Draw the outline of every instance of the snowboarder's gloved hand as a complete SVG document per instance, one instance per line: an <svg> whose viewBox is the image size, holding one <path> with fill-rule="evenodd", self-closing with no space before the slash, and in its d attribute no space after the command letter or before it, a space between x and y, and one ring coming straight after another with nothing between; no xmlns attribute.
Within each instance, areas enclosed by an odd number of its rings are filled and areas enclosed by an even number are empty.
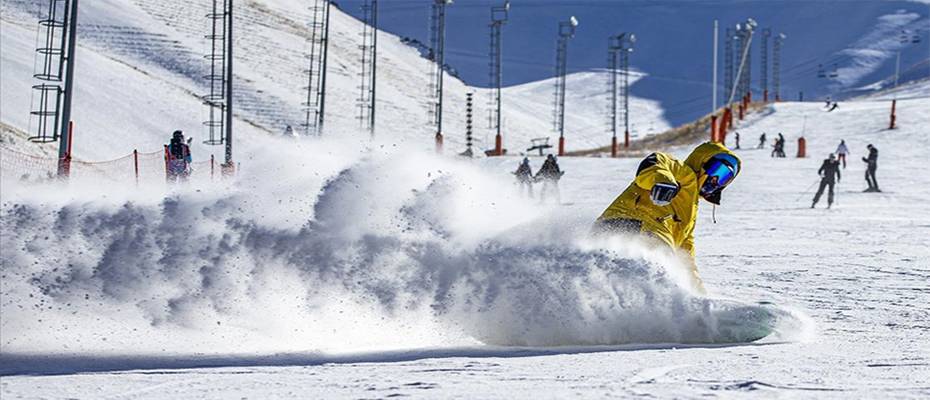
<svg viewBox="0 0 930 400"><path fill-rule="evenodd" d="M670 204L672 199L676 196L679 190L678 186L674 184L664 183L655 183L651 191L650 197L654 204L660 206L664 206Z"/></svg>

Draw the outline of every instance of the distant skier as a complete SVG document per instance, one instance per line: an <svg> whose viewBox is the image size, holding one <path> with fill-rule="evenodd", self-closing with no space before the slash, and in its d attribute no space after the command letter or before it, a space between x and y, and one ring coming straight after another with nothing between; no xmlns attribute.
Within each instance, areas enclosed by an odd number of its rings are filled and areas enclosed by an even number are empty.
<svg viewBox="0 0 930 400"><path fill-rule="evenodd" d="M766 141L766 134L763 132L760 136L759 141L759 145L758 143L757 149L762 149L765 147Z"/></svg>
<svg viewBox="0 0 930 400"><path fill-rule="evenodd" d="M817 173L822 177L819 188L815 196L814 196L811 208L815 208L824 191L824 189L828 187L828 209L832 206L834 199L834 190L835 184L839 182L841 177L839 166L839 163L832 153L823 162L823 163Z"/></svg>
<svg viewBox="0 0 930 400"><path fill-rule="evenodd" d="M836 150L836 154L837 156L838 162L842 162L843 169L847 168L846 167L846 161L847 155L849 151L845 143L845 140L841 140L841 142L838 146Z"/></svg>
<svg viewBox="0 0 930 400"><path fill-rule="evenodd" d="M297 137L297 136L294 130L291 125L287 125L283 133L283 136L286 137L290 138Z"/></svg>
<svg viewBox="0 0 930 400"><path fill-rule="evenodd" d="M740 149L740 136L739 132L735 132L735 149Z"/></svg>
<svg viewBox="0 0 930 400"><path fill-rule="evenodd" d="M869 186L864 192L880 192L875 175L877 167L878 150L871 143L866 147L869 151L868 157L862 157L863 162L867 163L867 169L865 173L865 178Z"/></svg>
<svg viewBox="0 0 930 400"><path fill-rule="evenodd" d="M772 152L770 157L784 158L785 154L784 150L785 140L782 134L778 133L778 138L776 138L774 143Z"/></svg>
<svg viewBox="0 0 930 400"><path fill-rule="evenodd" d="M837 109L838 107L838 102L833 102L829 109L828 108L828 112L831 112Z"/></svg>
<svg viewBox="0 0 930 400"><path fill-rule="evenodd" d="M185 142L182 130L178 130L173 132L172 138L169 145L165 145L165 152L167 171L167 175L169 182L174 181L186 181L191 173L190 165L192 161L189 144L190 140Z"/></svg>
<svg viewBox="0 0 930 400"><path fill-rule="evenodd" d="M529 158L524 158L518 168L514 173L518 182L521 195L523 194L525 187L528 197L534 197L533 190L533 176Z"/></svg>
<svg viewBox="0 0 930 400"><path fill-rule="evenodd" d="M534 180L542 182L542 187L540 190L540 202L545 202L547 193L554 191L556 202L561 203L558 183L564 172L561 171L556 159L552 154L549 154L540 169L535 175Z"/></svg>
<svg viewBox="0 0 930 400"><path fill-rule="evenodd" d="M683 163L668 154L659 152L649 155L640 163L634 180L597 219L593 228L594 234L629 233L639 233L669 246L689 261L690 274L694 288L704 293L703 285L694 260L694 231L697 218L698 202L701 197L715 205L720 205L722 191L730 184L740 171L740 161L735 154L719 143L707 142L696 147Z"/></svg>

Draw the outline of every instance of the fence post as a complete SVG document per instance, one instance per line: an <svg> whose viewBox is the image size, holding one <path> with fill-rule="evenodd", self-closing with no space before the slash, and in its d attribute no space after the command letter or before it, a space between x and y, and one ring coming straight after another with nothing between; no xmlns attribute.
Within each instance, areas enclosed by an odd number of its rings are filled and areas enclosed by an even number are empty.
<svg viewBox="0 0 930 400"><path fill-rule="evenodd" d="M558 156L560 156L560 157L564 155L564 147L565 143L564 136L560 136L558 146Z"/></svg>
<svg viewBox="0 0 930 400"><path fill-rule="evenodd" d="M624 147L625 149L629 148L630 140L630 135L629 130L625 130L624 133Z"/></svg>
<svg viewBox="0 0 930 400"><path fill-rule="evenodd" d="M712 142L716 142L717 134L717 116L712 114L711 118L710 141Z"/></svg>
<svg viewBox="0 0 930 400"><path fill-rule="evenodd" d="M618 141L616 136L613 136L611 142L611 155L612 159L617 157L618 147Z"/></svg>
<svg viewBox="0 0 930 400"><path fill-rule="evenodd" d="M435 149L436 153L441 154L443 149L443 136L441 133L437 132L435 136Z"/></svg>
<svg viewBox="0 0 930 400"><path fill-rule="evenodd" d="M58 173L59 177L68 178L70 177L70 169L72 157L72 149L73 137L74 125L73 121L69 121L68 125L67 140L67 147L65 155L59 159L58 168Z"/></svg>
<svg viewBox="0 0 930 400"><path fill-rule="evenodd" d="M137 187L139 183L139 164L138 153L137 149L134 149L133 152L134 166L135 180Z"/></svg>
<svg viewBox="0 0 930 400"><path fill-rule="evenodd" d="M211 181L215 180L214 179L214 175L215 165L214 156L215 155L211 154L210 163Z"/></svg>
<svg viewBox="0 0 930 400"><path fill-rule="evenodd" d="M896 115L896 100L895 98L892 102L890 121L889 129L895 129Z"/></svg>
<svg viewBox="0 0 930 400"><path fill-rule="evenodd" d="M800 158L805 158L806 156L806 140L803 136L798 139L798 148L797 157Z"/></svg>

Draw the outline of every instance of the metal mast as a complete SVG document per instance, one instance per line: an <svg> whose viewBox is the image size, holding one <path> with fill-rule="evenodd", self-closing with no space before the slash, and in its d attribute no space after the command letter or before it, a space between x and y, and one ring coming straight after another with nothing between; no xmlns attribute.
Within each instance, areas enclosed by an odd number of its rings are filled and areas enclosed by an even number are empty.
<svg viewBox="0 0 930 400"><path fill-rule="evenodd" d="M225 144L226 126L225 114L227 96L226 89L228 64L227 59L227 53L228 5L226 0L212 0L212 10L206 15L210 28L210 32L204 36L209 42L209 52L203 57L210 62L209 73L203 77L207 80L208 92L201 97L203 104L207 106L207 120L202 123L207 130L206 137L203 142L209 145L221 145Z"/></svg>
<svg viewBox="0 0 930 400"><path fill-rule="evenodd" d="M377 54L377 32L378 0L366 0L361 7L363 15L362 43L360 47L361 51L360 96L358 100L360 126L368 130L373 137L375 132L376 78Z"/></svg>
<svg viewBox="0 0 930 400"><path fill-rule="evenodd" d="M768 102L769 93L768 78L768 46L769 38L771 35L771 29L767 28L763 30L762 35L760 49L761 47L761 57L760 80L760 85L763 92L763 101Z"/></svg>
<svg viewBox="0 0 930 400"><path fill-rule="evenodd" d="M445 26L446 6L452 4L452 0L433 0L431 18L431 59L434 63L434 66L431 77L431 86L432 96L434 100L433 106L431 111L432 121L435 127L435 138L437 151L441 151L443 139L442 127L443 101L443 81L445 65L444 58Z"/></svg>
<svg viewBox="0 0 930 400"><path fill-rule="evenodd" d="M782 44L783 40L787 38L786 34L780 33L774 38L773 55L773 86L775 101L780 101L780 61Z"/></svg>
<svg viewBox="0 0 930 400"><path fill-rule="evenodd" d="M556 60L556 80L554 96L554 128L559 134L559 156L564 155L564 127L565 105L565 92L567 69L567 56L568 42L574 36L578 21L573 15L568 21L563 21L559 23Z"/></svg>
<svg viewBox="0 0 930 400"><path fill-rule="evenodd" d="M491 8L489 68L489 77L491 92L491 103L489 107L489 128L496 131L494 155L503 155L502 128L501 118L502 100L501 90L502 84L502 27L507 21L509 16L510 2L506 0L503 6L495 6Z"/></svg>
<svg viewBox="0 0 930 400"><path fill-rule="evenodd" d="M307 135L322 133L325 111L325 96L328 50L329 19L330 9L330 0L310 0L314 2L310 8L311 20L309 24L310 29L308 61L309 65L306 71L307 77L307 86L303 89L307 91L305 102L301 105L305 106L306 117L303 126Z"/></svg>
<svg viewBox="0 0 930 400"><path fill-rule="evenodd" d="M622 99L624 126L624 148L629 148L629 53L633 51L633 45L636 40L635 34L625 32L618 35L610 37L608 46L610 78L610 114L612 138L612 157L616 157L618 144L617 137L617 101ZM621 79L618 86L618 72ZM618 97L618 88L621 93Z"/></svg>
<svg viewBox="0 0 930 400"><path fill-rule="evenodd" d="M227 29L226 54L227 58L226 79L226 121L225 152L225 166L230 173L234 167L232 156L233 130L233 47L234 40L233 33L233 0L226 0L228 8L226 12L227 18Z"/></svg>
<svg viewBox="0 0 930 400"><path fill-rule="evenodd" d="M724 51L725 63L724 69L725 87L725 94L732 93L734 84L733 47L734 32L732 28L725 28L725 47ZM725 107L729 107L728 103Z"/></svg>

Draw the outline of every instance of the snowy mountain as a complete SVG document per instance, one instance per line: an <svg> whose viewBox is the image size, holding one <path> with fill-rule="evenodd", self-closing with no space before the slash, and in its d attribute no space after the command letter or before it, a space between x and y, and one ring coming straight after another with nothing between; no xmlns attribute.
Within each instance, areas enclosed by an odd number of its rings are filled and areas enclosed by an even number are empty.
<svg viewBox="0 0 930 400"><path fill-rule="evenodd" d="M106 0L83 5L79 18L79 43L74 117L77 128L74 153L81 159L98 160L122 156L137 148L141 151L156 151L175 128L202 137L206 110L197 97L206 92L203 76L207 74L204 59L207 1L125 1ZM237 36L236 71L237 134L242 135L244 147L253 145L247 138L262 134L280 134L287 125L298 127L304 118L304 53L309 32L304 25L310 16L302 1L265 0L243 3L238 10L241 23ZM428 123L428 91L430 64L416 48L406 45L397 36L382 34L379 43L379 114L378 139L388 143L411 141L431 149L434 132ZM29 118L35 46L40 8L32 1L4 0L2 73L3 85L1 122L26 133L36 124ZM368 134L359 132L357 103L361 22L334 8L331 21L331 42L326 135L355 137L364 142ZM512 153L526 150L531 138L552 136L551 83L541 82L524 87L508 88L504 96L504 144ZM569 82L567 148L580 149L610 142L604 111L608 105L602 77L590 73L572 77ZM456 153L464 150L465 93L476 92L475 135L478 151L494 145L487 123L487 90L470 87L448 76L445 93L446 109L444 124L448 148ZM637 135L661 131L668 127L655 103L633 98L633 125ZM223 150L196 144L194 158L204 159ZM34 151L36 147L24 146L24 151ZM128 131L133 140L122 140Z"/></svg>
<svg viewBox="0 0 930 400"><path fill-rule="evenodd" d="M902 80L912 80L930 77L930 6L926 1L793 1L741 0L737 1L621 0L612 1L514 0L504 30L504 79L506 84L515 85L545 79L554 75L556 30L558 22L574 16L581 22L569 46L569 70L575 72L595 70L606 67L607 36L632 31L638 38L630 61L635 68L650 76L633 86L633 95L658 102L672 126L692 121L711 110L712 27L715 19L720 23L719 85L723 85L725 30L751 17L757 21L760 29L770 28L774 35L786 33L781 62L782 98L796 100L802 91L807 100L819 100L829 95L839 99L862 93L861 87L880 81L888 88L895 70L896 51L901 50ZM455 2L448 8L447 60L469 85L484 86L488 85L488 26L491 6L501 6L504 0L471 0ZM382 1L380 25L387 31L427 42L429 10L427 5L406 1ZM761 34L753 40L751 71L754 98L761 98ZM338 2L346 12L358 15L361 0L345 0ZM907 31L907 43L900 43L901 30ZM910 43L913 34L919 35L920 43ZM819 65L825 77L818 77ZM774 47L770 38L769 51Z"/></svg>

